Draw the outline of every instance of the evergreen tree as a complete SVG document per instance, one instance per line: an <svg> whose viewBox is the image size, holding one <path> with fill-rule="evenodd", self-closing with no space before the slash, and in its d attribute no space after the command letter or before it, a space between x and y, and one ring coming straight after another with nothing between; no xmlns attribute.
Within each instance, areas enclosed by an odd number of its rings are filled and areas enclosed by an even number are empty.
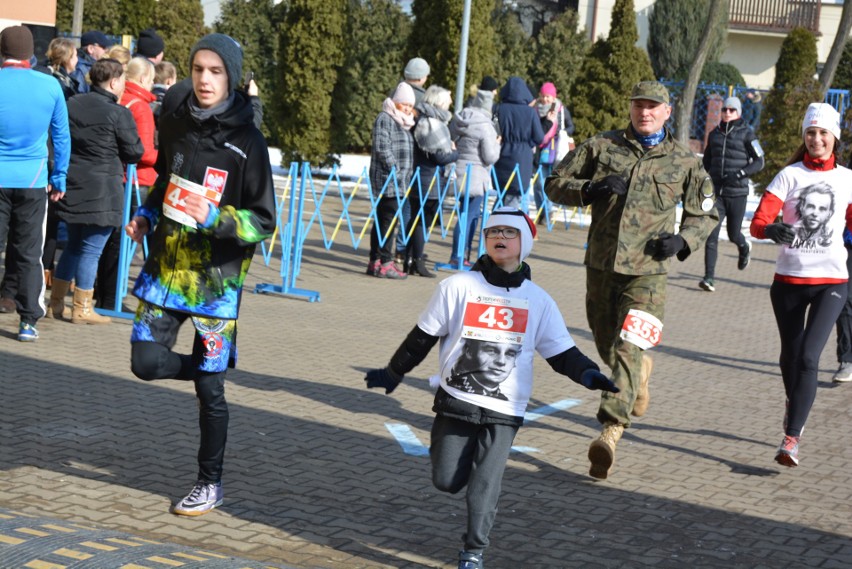
<svg viewBox="0 0 852 569"><path fill-rule="evenodd" d="M214 24L214 28L217 32L226 34L240 42L243 47L244 55L243 68L244 72L252 72L259 91L259 96L266 110L272 108L277 78L276 66L278 47L277 32L284 11L276 6L274 0L227 0L221 4L220 15ZM271 139L270 143L275 144L274 113L264 113L264 134Z"/></svg>
<svg viewBox="0 0 852 569"><path fill-rule="evenodd" d="M745 80L738 69L733 65L728 63L710 62L705 65L700 76L700 82L705 84L718 85L735 85L745 86Z"/></svg>
<svg viewBox="0 0 852 569"><path fill-rule="evenodd" d="M141 31L148 28L156 28L155 11L157 2L154 0L121 0L121 26L124 31L123 33L132 35L137 38ZM85 5L88 6L89 0L86 0Z"/></svg>
<svg viewBox="0 0 852 569"><path fill-rule="evenodd" d="M831 88L836 89L852 89L852 41L847 41L844 47L837 70L833 76Z"/></svg>
<svg viewBox="0 0 852 569"><path fill-rule="evenodd" d="M633 0L616 0L613 11L609 38L597 40L584 60L574 84L571 98L574 110L575 136L581 140L602 131L622 128L626 125L629 106L629 95L634 85L641 80L654 80L654 74L646 52L635 46L638 38Z"/></svg>
<svg viewBox="0 0 852 569"><path fill-rule="evenodd" d="M401 79L405 62L404 55L411 27L410 19L394 0L350 0L347 22L346 45L344 62L339 72L333 95L331 121L331 140L333 152L369 152L371 145L371 132L376 116L380 111L382 102Z"/></svg>
<svg viewBox="0 0 852 569"><path fill-rule="evenodd" d="M649 19L649 36L647 49L656 77L674 80L681 80L685 79L698 47L702 33L706 26L708 13L709 0L658 0L654 3ZM708 63L717 61L723 52L727 34L727 11L714 29L715 33L707 59Z"/></svg>
<svg viewBox="0 0 852 569"><path fill-rule="evenodd" d="M192 45L207 33L207 29L204 24L204 15L200 0L170 0L166 2L157 2L154 13L154 19L156 23L157 33L165 40L164 59L174 63L177 69L178 79L189 77L190 73L189 60L189 55Z"/></svg>
<svg viewBox="0 0 852 569"><path fill-rule="evenodd" d="M525 78L529 76L530 69L533 63L534 53L531 47L532 43L521 25L517 12L504 7L502 2L498 1L498 6L494 13L494 17L492 25L495 31L495 51L491 71L484 74L493 76L501 85L505 83L509 77L514 76ZM481 77L471 77L467 78L469 85L479 84Z"/></svg>
<svg viewBox="0 0 852 569"><path fill-rule="evenodd" d="M813 33L803 28L794 28L784 40L775 68L776 72L774 86L767 95L761 117L761 143L766 152L764 169L754 177L755 181L764 185L770 182L802 142L801 129L802 118L810 102L822 101L821 89L818 81L814 79L817 62L816 38Z"/></svg>
<svg viewBox="0 0 852 569"><path fill-rule="evenodd" d="M330 134L332 90L337 81L338 69L343 64L344 34L346 23L346 0L291 0L288 5L283 25L279 34L278 88L275 95L280 146L285 163L306 160L313 163L325 163L331 150Z"/></svg>
<svg viewBox="0 0 852 569"><path fill-rule="evenodd" d="M429 84L442 85L454 93L457 81L459 53L464 0L413 0L411 9L415 19L409 43L408 57L422 56L429 64L431 69ZM493 74L494 62L494 41L495 33L491 23L493 0L471 0L471 4L465 80L478 82L485 74Z"/></svg>
<svg viewBox="0 0 852 569"><path fill-rule="evenodd" d="M121 35L127 33L134 33L125 30L122 25L122 3L111 0L85 0L82 24L82 33L92 30L99 30L108 35ZM57 0L56 15L56 25L59 32L71 33L74 0Z"/></svg>
<svg viewBox="0 0 852 569"><path fill-rule="evenodd" d="M557 16L547 23L539 33L535 43L536 48L535 59L530 71L531 82L538 87L545 82L549 81L554 83L562 99L567 103L566 98L563 94L570 93L585 56L590 48L590 43L583 31L578 31L578 14L571 9Z"/></svg>

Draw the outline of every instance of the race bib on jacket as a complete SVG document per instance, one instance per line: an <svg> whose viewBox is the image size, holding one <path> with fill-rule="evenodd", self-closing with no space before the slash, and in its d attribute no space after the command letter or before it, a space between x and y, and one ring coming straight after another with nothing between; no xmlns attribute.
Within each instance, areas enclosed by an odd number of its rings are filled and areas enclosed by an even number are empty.
<svg viewBox="0 0 852 569"><path fill-rule="evenodd" d="M224 187L224 183L210 183L206 185L198 184L185 179L173 173L169 180L163 203L163 213L166 217L192 228L197 228L197 221L186 212L186 199L189 194L194 194L202 196L215 206L219 205ZM209 182L219 182L221 179L208 175L204 179Z"/></svg>

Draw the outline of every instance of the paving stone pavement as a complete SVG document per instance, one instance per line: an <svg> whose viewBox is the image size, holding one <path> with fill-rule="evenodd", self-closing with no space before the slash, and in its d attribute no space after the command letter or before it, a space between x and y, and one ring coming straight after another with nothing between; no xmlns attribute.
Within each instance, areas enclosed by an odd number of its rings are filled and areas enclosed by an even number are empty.
<svg viewBox="0 0 852 569"><path fill-rule="evenodd" d="M265 267L259 254L251 270L241 312L238 368L229 372L230 433L225 466L223 508L201 518L176 518L167 510L194 482L197 433L196 406L191 385L177 381L142 382L129 373L129 321L103 326L79 326L43 319L38 343L24 344L15 341L17 318L0 314L0 508L296 569L454 567L464 522L464 497L441 494L431 486L428 447L432 396L427 379L437 363L437 348L391 396L364 388L364 370L384 365L415 322L438 280L415 277L401 283L365 276L367 239L356 252L344 237L328 252L315 232L308 237L298 287L321 292L320 302L252 293L255 283L280 283L278 262ZM822 356L818 395L801 448L801 466L791 470L773 463L774 452L781 439L784 396L777 364L779 345L768 294L774 266L775 245L755 243L752 264L744 271L736 271L736 248L721 242L716 293L701 292L702 253L672 267L662 346L655 348L650 410L625 433L609 481L588 478L587 447L598 431L595 394L553 373L542 359L538 361L532 411L542 412L520 430L504 480L500 509L486 558L488 568L839 568L852 566L852 385L834 386L829 379L836 368L833 335ZM597 360L584 314L583 228L559 226L539 237L530 260L534 279L555 297L580 348ZM426 245L432 261L449 259L449 239ZM409 428L408 455L389 429L388 423ZM189 335L182 333L178 346L189 346Z"/></svg>

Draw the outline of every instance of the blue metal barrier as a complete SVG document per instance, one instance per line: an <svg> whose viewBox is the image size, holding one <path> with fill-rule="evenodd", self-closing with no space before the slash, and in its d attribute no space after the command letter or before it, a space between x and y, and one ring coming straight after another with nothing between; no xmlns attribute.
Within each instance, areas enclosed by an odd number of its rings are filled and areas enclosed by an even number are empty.
<svg viewBox="0 0 852 569"><path fill-rule="evenodd" d="M100 314L125 319L132 319L135 314L123 310L123 299L127 297L130 267L136 251L137 244L124 232L124 227L129 223L134 201L137 207L141 204L141 200L136 165L131 163L126 170L125 195L122 220L120 244L118 270L116 286L115 303L112 309L100 308L95 309ZM146 258L148 253L147 238L143 238L143 251Z"/></svg>

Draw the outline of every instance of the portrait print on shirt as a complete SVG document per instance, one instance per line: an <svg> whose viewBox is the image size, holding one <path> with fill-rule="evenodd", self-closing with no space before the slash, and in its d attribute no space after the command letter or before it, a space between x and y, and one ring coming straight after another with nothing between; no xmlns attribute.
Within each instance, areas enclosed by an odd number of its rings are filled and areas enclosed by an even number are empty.
<svg viewBox="0 0 852 569"><path fill-rule="evenodd" d="M795 239L789 248L800 249L807 249L824 248L832 245L833 231L828 224L835 212L835 197L831 186L824 182L819 182L803 188L797 199L796 210L799 220L795 225Z"/></svg>
<svg viewBox="0 0 852 569"><path fill-rule="evenodd" d="M500 391L500 386L511 374L515 368L516 362L522 348L521 344L470 339L462 340L461 353L454 364L447 382L451 386L462 391L496 398L505 401L509 399Z"/></svg>
<svg viewBox="0 0 852 569"><path fill-rule="evenodd" d="M465 307L459 354L452 366L446 385L465 392L490 397L504 401L509 399L500 387L515 373L516 364L522 350L528 317L528 304L527 300L485 295L476 295L468 298Z"/></svg>

